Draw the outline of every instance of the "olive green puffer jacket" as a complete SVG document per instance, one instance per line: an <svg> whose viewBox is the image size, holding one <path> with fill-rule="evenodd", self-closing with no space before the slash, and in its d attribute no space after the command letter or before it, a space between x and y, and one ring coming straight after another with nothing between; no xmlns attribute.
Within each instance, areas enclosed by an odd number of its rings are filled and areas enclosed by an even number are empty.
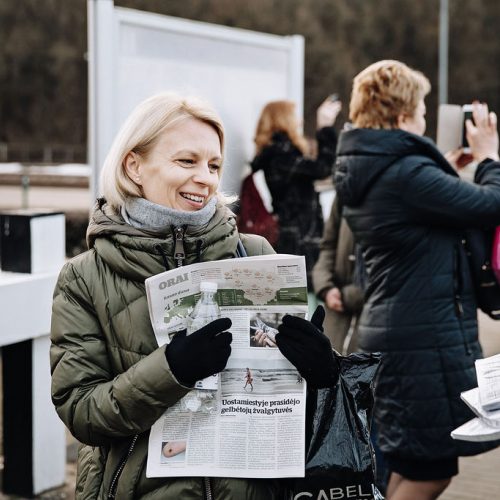
<svg viewBox="0 0 500 500"><path fill-rule="evenodd" d="M134 228L124 222L121 216L109 213L103 199L99 201L92 216L87 235L90 250L74 258L62 268L54 294L51 334L52 399L59 415L74 436L83 444L79 450L76 499L107 499L111 493L116 499L204 499L206 482L201 478L146 478L145 471L149 429L165 410L185 395L190 389L179 384L171 372L165 357L165 346L158 348L149 318L144 282L146 278L176 266L174 259L175 240L172 233L162 238ZM188 227L183 236L184 264L234 257L239 237L249 255L274 253L272 247L260 236L238 235L234 215L226 208L220 205L211 221L204 227ZM277 497L276 481L267 480L210 478L213 500L228 499L269 500ZM131 451L131 444L135 435L139 435Z"/></svg>

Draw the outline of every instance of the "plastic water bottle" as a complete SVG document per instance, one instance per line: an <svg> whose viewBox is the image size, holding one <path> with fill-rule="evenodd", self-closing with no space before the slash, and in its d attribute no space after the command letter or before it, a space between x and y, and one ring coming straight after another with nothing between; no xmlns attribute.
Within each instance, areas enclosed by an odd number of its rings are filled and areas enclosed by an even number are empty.
<svg viewBox="0 0 500 500"><path fill-rule="evenodd" d="M217 283L205 281L200 283L200 297L191 313L187 319L187 335L188 335L200 329L207 324L221 317L219 306L216 300L217 287ZM218 379L218 373L201 381L197 381L194 389L181 400L183 409L190 411L195 411L208 413L216 409L216 402ZM200 388L207 385L212 388Z"/></svg>
<svg viewBox="0 0 500 500"><path fill-rule="evenodd" d="M219 318L220 318L220 310L215 297L217 290L217 283L205 281L200 283L200 297L191 313L188 317L187 334L188 335L198 330L207 324Z"/></svg>

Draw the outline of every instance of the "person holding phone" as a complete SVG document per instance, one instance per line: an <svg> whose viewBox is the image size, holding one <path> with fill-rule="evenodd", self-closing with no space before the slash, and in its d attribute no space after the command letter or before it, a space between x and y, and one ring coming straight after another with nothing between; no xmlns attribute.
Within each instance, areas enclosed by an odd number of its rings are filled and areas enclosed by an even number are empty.
<svg viewBox="0 0 500 500"><path fill-rule="evenodd" d="M386 493L387 500L419 499L428 500L438 498L458 472L458 456L477 454L496 446L499 442L475 443L453 440L450 435L452 430L474 416L460 398L460 393L477 386L474 361L483 356L478 339L477 310L465 245L465 229L500 225L500 182L499 143L496 114L490 113L486 104L474 103L473 108L474 125L469 119L466 124L471 153L478 165L473 183L463 181L430 139L426 138L425 97L430 92L430 83L423 74L398 61L384 60L368 66L354 78L349 112L353 128L340 134L335 182L338 197L343 206L343 214L362 250L366 273L365 304L360 317L358 343L360 350L383 353L375 390L374 418L378 429L378 443L391 474Z"/></svg>
<svg viewBox="0 0 500 500"><path fill-rule="evenodd" d="M341 103L336 97L330 96L318 107L316 115L318 154L316 158L310 158L307 142L300 129L301 125L297 115L295 103L291 101L272 101L263 108L257 126L255 137L256 155L251 164L253 172L263 170L272 199L273 212L279 217L279 240L276 246L277 253L305 255L309 286L311 283L311 270L318 257L320 241L323 229L323 216L318 194L313 186L316 180L323 179L332 174L337 142L337 136L333 125L341 109Z"/></svg>

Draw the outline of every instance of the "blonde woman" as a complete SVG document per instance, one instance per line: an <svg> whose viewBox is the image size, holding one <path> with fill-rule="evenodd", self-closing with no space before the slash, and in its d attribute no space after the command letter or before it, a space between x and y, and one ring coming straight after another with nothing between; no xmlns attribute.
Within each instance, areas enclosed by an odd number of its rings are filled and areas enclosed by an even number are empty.
<svg viewBox="0 0 500 500"><path fill-rule="evenodd" d="M292 101L276 101L268 103L262 110L255 135L256 155L251 164L253 171L263 170L272 199L273 210L279 219L279 239L276 249L279 253L305 255L309 281L312 267L317 259L319 251L319 244L323 229L323 217L318 195L314 187L314 181L325 178L332 174L337 138L333 125L341 108L341 103L327 98L317 110L317 128L318 154L316 159L307 156L307 142L301 132L295 105Z"/></svg>
<svg viewBox="0 0 500 500"><path fill-rule="evenodd" d="M166 93L154 96L141 103L128 118L117 136L105 161L102 173L103 198L99 199L92 214L87 234L89 250L68 262L61 271L54 295L51 334L52 399L59 415L73 435L82 443L79 453L76 493L76 499L213 499L272 500L278 497L278 483L272 480L186 477L172 478L147 478L145 470L149 430L154 422L168 409L194 388L195 382L224 369L231 351L231 319L220 318L188 336L185 331L177 333L168 345L158 347L149 317L144 284L145 279L168 269L196 262L231 258L237 255L240 240L249 256L273 253L271 246L261 236L238 234L234 215L225 205L226 199L218 190L223 164L224 130L219 117L208 104L195 98ZM289 317L289 321L305 340L296 347L303 353L322 345L325 338L316 326L300 318ZM316 376L335 375L332 352L316 372ZM300 358L294 365L313 384L315 372L302 366ZM287 345L285 327L283 345Z"/></svg>
<svg viewBox="0 0 500 500"><path fill-rule="evenodd" d="M386 495L389 500L430 500L438 497L458 472L458 456L475 454L497 445L452 440L451 430L473 417L472 413L460 399L460 393L477 385L474 361L482 356L478 335L475 299L463 240L465 229L500 225L500 170L496 116L483 104L474 104L474 124L467 122L468 136L474 158L479 163L474 184L462 180L430 139L423 137L426 127L424 98L430 91L429 81L423 74L398 61L384 60L369 66L355 77L350 104L350 115L354 128L340 134L335 182L344 215L362 249L367 273L366 300L359 323L358 347L366 352L381 351L383 355L377 383L374 415L378 430L378 442L391 473Z"/></svg>

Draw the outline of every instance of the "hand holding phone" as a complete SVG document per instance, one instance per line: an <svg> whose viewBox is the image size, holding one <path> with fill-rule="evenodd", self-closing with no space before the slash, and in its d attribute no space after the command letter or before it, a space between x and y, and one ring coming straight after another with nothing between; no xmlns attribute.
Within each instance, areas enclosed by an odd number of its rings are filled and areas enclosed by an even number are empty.
<svg viewBox="0 0 500 500"><path fill-rule="evenodd" d="M440 104L438 112L437 143L438 148L443 154L460 149L460 154L472 155L474 160L479 162L486 158L498 159L498 144L497 121L495 113L490 113L486 104L476 103L465 105Z"/></svg>
<svg viewBox="0 0 500 500"><path fill-rule="evenodd" d="M472 115L473 121L470 119L465 119L466 137L470 146L471 153L475 161L480 162L487 158L499 161L499 157L498 153L499 147L499 139L497 127L497 115L493 112L489 112L487 104L483 103L475 102L472 105Z"/></svg>
<svg viewBox="0 0 500 500"><path fill-rule="evenodd" d="M462 105L463 120L462 131L462 139L461 144L464 154L470 154L471 152L467 137L466 120L473 120L473 108L472 104Z"/></svg>

